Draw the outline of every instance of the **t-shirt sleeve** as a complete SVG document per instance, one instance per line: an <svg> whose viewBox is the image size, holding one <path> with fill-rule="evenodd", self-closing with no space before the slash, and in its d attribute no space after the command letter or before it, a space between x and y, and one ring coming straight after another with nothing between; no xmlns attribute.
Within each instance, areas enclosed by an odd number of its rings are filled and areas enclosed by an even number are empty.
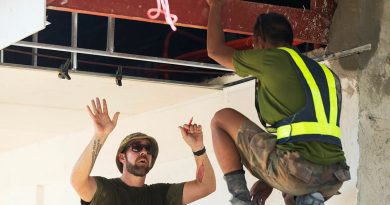
<svg viewBox="0 0 390 205"><path fill-rule="evenodd" d="M104 201L105 195L106 197L108 193L111 189L107 185L108 179L107 179L103 177L97 176L93 178L96 180L97 188L97 189L91 201L92 202L86 202L82 200L81 201L81 205L87 205L94 204L93 202L99 201Z"/></svg>
<svg viewBox="0 0 390 205"><path fill-rule="evenodd" d="M90 202L87 202L81 199L80 201L81 205L90 205Z"/></svg>
<svg viewBox="0 0 390 205"><path fill-rule="evenodd" d="M233 64L237 75L242 77L251 76L256 77L261 80L266 79L279 73L281 68L285 68L289 66L289 60L286 54L285 54L279 49L273 48L275 49L261 49L263 50L256 49L236 51L233 56Z"/></svg>
<svg viewBox="0 0 390 205"><path fill-rule="evenodd" d="M249 75L254 76L258 76L262 74L262 70L261 70L263 62L265 61L264 56L265 52L257 50L242 50L240 51L236 51L233 56L233 64L237 75L242 76L240 77L245 77Z"/></svg>
<svg viewBox="0 0 390 205"><path fill-rule="evenodd" d="M184 183L180 183L176 184L170 184L166 197L166 204L169 205L182 205L182 203Z"/></svg>

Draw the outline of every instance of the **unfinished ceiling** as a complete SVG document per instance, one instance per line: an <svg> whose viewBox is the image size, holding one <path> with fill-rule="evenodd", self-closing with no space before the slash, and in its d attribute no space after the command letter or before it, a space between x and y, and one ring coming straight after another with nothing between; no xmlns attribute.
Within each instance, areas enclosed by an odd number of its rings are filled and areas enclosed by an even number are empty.
<svg viewBox="0 0 390 205"><path fill-rule="evenodd" d="M208 9L206 1L197 1L169 0L171 12L178 16L177 26L178 30L174 33L166 23L163 16L153 20L147 17L148 9L157 7L155 0L123 0L119 1L103 0L98 1L82 0L47 0L47 16L51 25L33 37L24 40L32 42L21 42L9 47L4 50L4 62L8 63L39 66L51 68L57 70L67 65L66 60L70 59L69 68L75 70L109 74L110 75L136 76L145 78L197 83L206 82L218 77L230 74L232 72L219 66L207 57L206 46L206 32ZM288 17L292 25L296 37L294 42L301 51L308 51L327 43L327 35L335 5L334 1L310 0L295 2L276 0L255 0L247 1L236 0L228 1L227 8L223 14L222 22L226 32L226 39L229 45L237 49L248 49L251 45L250 35L257 15L261 13L272 12L282 13ZM122 55L131 56L127 58L117 57ZM80 49L88 49L88 52L81 52ZM97 53L107 52L101 55ZM57 46L62 46L59 50Z"/></svg>
<svg viewBox="0 0 390 205"><path fill-rule="evenodd" d="M130 116L172 105L215 92L224 86L226 81L218 81L218 77L230 75L232 72L218 65L206 56L206 30L208 7L205 1L196 1L170 0L171 12L179 16L177 32L172 32L163 19L150 20L146 16L147 9L156 7L154 0L124 0L118 1L102 0L98 1L82 0L48 0L47 20L52 24L35 35L4 49L1 53L0 76L0 110L2 114L0 120L0 136L8 142L0 145L0 152L15 148L45 139L75 131L90 123L84 108L91 98L104 94L113 109L122 111L122 116ZM223 16L223 23L226 33L227 44L237 49L245 49L251 46L250 37L252 26L258 13L277 12L286 15L292 23L296 36L295 43L301 50L306 51L325 44L327 32L335 5L333 1L308 0L291 5L283 5L283 1L230 1ZM64 72L68 72L72 80L58 79L58 74L63 77ZM214 86L207 82L219 83Z"/></svg>

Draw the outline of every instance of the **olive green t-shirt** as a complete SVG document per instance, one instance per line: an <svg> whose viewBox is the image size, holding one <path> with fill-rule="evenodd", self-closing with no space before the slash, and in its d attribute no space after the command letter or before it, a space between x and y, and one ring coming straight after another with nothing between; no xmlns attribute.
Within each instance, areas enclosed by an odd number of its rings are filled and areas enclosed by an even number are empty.
<svg viewBox="0 0 390 205"><path fill-rule="evenodd" d="M97 185L97 189L93 198L91 202L89 203L82 202L82 204L99 205L182 205L182 199L184 183L174 184L166 184L160 183L158 184L146 185L142 187L131 187L127 185L119 178L108 179L103 177L94 177L96 181Z"/></svg>
<svg viewBox="0 0 390 205"><path fill-rule="evenodd" d="M288 117L297 112L305 106L305 93L291 60L287 53L279 49L275 49L252 50L236 51L233 57L233 63L237 74L242 77L251 76L256 77L260 82L260 86L257 93L257 98L262 117L269 124L273 124L283 119ZM276 145L279 149L297 151L306 159L319 164L330 164L346 160L344 154L341 148L335 145L316 141L302 141L292 143L280 144Z"/></svg>

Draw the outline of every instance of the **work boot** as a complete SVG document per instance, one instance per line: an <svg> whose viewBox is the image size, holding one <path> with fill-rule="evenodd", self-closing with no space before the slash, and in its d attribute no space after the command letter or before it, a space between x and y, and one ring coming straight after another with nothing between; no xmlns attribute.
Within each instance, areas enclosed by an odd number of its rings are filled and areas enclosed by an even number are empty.
<svg viewBox="0 0 390 205"><path fill-rule="evenodd" d="M297 196L295 202L296 200L296 205L324 205L324 202L325 200L321 193L317 192L314 192L312 193L300 196Z"/></svg>
<svg viewBox="0 0 390 205"><path fill-rule="evenodd" d="M248 189L246 183L245 176L242 169L242 172L238 172L236 171L225 175L224 177L227 183L229 192L232 194L232 198L230 201L232 205L253 205L251 201L251 197Z"/></svg>

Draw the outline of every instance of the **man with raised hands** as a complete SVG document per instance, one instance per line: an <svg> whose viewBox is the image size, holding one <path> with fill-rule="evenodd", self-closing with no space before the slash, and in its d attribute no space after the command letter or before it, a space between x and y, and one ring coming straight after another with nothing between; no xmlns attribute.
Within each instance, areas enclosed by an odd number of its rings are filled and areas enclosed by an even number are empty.
<svg viewBox="0 0 390 205"><path fill-rule="evenodd" d="M184 140L189 146L193 152L197 168L197 176L195 180L174 184L162 183L147 185L145 183L146 175L152 168L155 163L159 150L157 141L152 137L140 132L131 134L124 138L119 146L115 159L118 168L122 175L117 178L108 179L100 176L90 176L91 171L98 156L99 152L109 135L115 129L120 112L116 112L111 119L109 115L106 101L104 98L102 102L97 98L91 101L91 106L87 106L88 112L94 124L95 129L95 133L74 167L71 177L71 184L81 198L81 204L100 205L181 205L190 203L206 196L215 191L216 186L214 172L207 155L203 142L202 126L196 124L192 125L188 124L179 127L181 133Z"/></svg>

